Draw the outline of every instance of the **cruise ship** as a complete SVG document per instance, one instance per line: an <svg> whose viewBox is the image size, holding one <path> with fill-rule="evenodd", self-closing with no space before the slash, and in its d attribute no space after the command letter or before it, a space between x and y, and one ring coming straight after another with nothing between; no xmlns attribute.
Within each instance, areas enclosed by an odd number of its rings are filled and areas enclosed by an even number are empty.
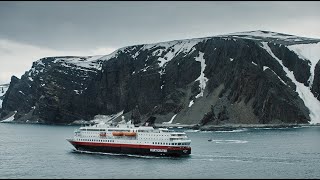
<svg viewBox="0 0 320 180"><path fill-rule="evenodd" d="M111 153L130 154L147 155L166 156L186 156L191 154L191 140L187 136L185 132L176 132L172 130L168 130L167 128L154 128L151 126L139 126L137 127L129 122L125 123L118 123L116 126L111 123L101 123L84 127L81 127L74 132L74 137L71 139L67 139L77 150L82 151Z"/></svg>

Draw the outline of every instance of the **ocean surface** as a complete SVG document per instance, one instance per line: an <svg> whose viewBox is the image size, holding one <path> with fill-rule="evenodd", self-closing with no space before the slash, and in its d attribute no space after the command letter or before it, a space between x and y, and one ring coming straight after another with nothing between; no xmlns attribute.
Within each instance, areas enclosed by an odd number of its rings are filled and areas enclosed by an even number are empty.
<svg viewBox="0 0 320 180"><path fill-rule="evenodd" d="M75 151L73 147L66 139L72 137L77 126L61 126L26 124L16 124L0 123L0 178L80 178L101 178L116 179L120 178L131 179L162 179L183 178L187 179L198 178L248 178L252 179L261 178L284 178L288 179L307 178L320 178L320 126L308 127L264 129L242 129L231 131L198 132L180 129L175 130L185 131L191 140L192 151L190 157L160 157L95 153L80 153ZM211 137L213 141L208 141Z"/></svg>

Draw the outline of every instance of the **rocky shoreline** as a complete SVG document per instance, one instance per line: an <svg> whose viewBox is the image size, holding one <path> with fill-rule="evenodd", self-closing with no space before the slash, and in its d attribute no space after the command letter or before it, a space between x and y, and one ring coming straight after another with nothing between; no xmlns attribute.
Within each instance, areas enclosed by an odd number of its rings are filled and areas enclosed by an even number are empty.
<svg viewBox="0 0 320 180"><path fill-rule="evenodd" d="M239 129L248 128L292 128L297 127L316 126L320 126L320 124L235 124L215 125L204 125L206 126L193 125L173 124L156 124L155 127L160 128L169 128L167 127L176 128L181 128L197 130L204 131L231 131Z"/></svg>
<svg viewBox="0 0 320 180"><path fill-rule="evenodd" d="M180 123L174 124L157 124L157 123L152 127L159 128L178 128L195 130L204 131L231 131L246 128L256 128L254 129L261 128L288 128L303 127L307 127L320 126L320 123L314 124L234 124L214 125L206 125L202 126L195 124L187 125L189 124L178 124ZM22 124L32 124L53 125L71 126L88 125L92 125L92 121L91 123L86 121L77 121L73 123L65 124L50 124L38 122L28 121L30 122L19 122L12 121L8 122L0 122L1 123Z"/></svg>
<svg viewBox="0 0 320 180"><path fill-rule="evenodd" d="M220 130L227 131L231 131L239 129L248 128L256 128L254 129L261 128L291 128L307 126L319 126L319 123L318 125L308 124L233 124L231 125L221 125L203 126L199 128L199 130L204 131L222 131Z"/></svg>

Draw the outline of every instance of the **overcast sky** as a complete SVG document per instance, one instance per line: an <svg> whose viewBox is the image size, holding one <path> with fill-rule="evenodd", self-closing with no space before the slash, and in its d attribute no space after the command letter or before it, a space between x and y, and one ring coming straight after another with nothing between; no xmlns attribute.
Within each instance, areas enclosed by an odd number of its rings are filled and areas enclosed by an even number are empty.
<svg viewBox="0 0 320 180"><path fill-rule="evenodd" d="M31 68L32 62L46 56L77 55L99 55L108 54L115 50L124 46L173 40L211 36L243 31L264 30L320 39L320 2L313 1L305 2L285 1L281 2L239 1L230 2L226 1L219 2L215 1L132 1L75 1L55 2L45 1L41 2L33 1L23 1L9 2L0 1L0 84L9 83L12 74L20 78L23 73Z"/></svg>

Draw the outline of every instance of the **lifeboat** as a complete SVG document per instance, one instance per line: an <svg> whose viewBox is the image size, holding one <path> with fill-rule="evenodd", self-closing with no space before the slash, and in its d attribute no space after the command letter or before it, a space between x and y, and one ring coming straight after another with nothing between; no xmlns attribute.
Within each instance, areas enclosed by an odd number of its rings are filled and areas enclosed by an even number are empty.
<svg viewBox="0 0 320 180"><path fill-rule="evenodd" d="M123 132L124 136L136 136L136 132L124 132L124 134Z"/></svg>
<svg viewBox="0 0 320 180"><path fill-rule="evenodd" d="M113 134L111 135L116 136L123 136L124 135L123 132L115 132L117 131L111 133Z"/></svg>

